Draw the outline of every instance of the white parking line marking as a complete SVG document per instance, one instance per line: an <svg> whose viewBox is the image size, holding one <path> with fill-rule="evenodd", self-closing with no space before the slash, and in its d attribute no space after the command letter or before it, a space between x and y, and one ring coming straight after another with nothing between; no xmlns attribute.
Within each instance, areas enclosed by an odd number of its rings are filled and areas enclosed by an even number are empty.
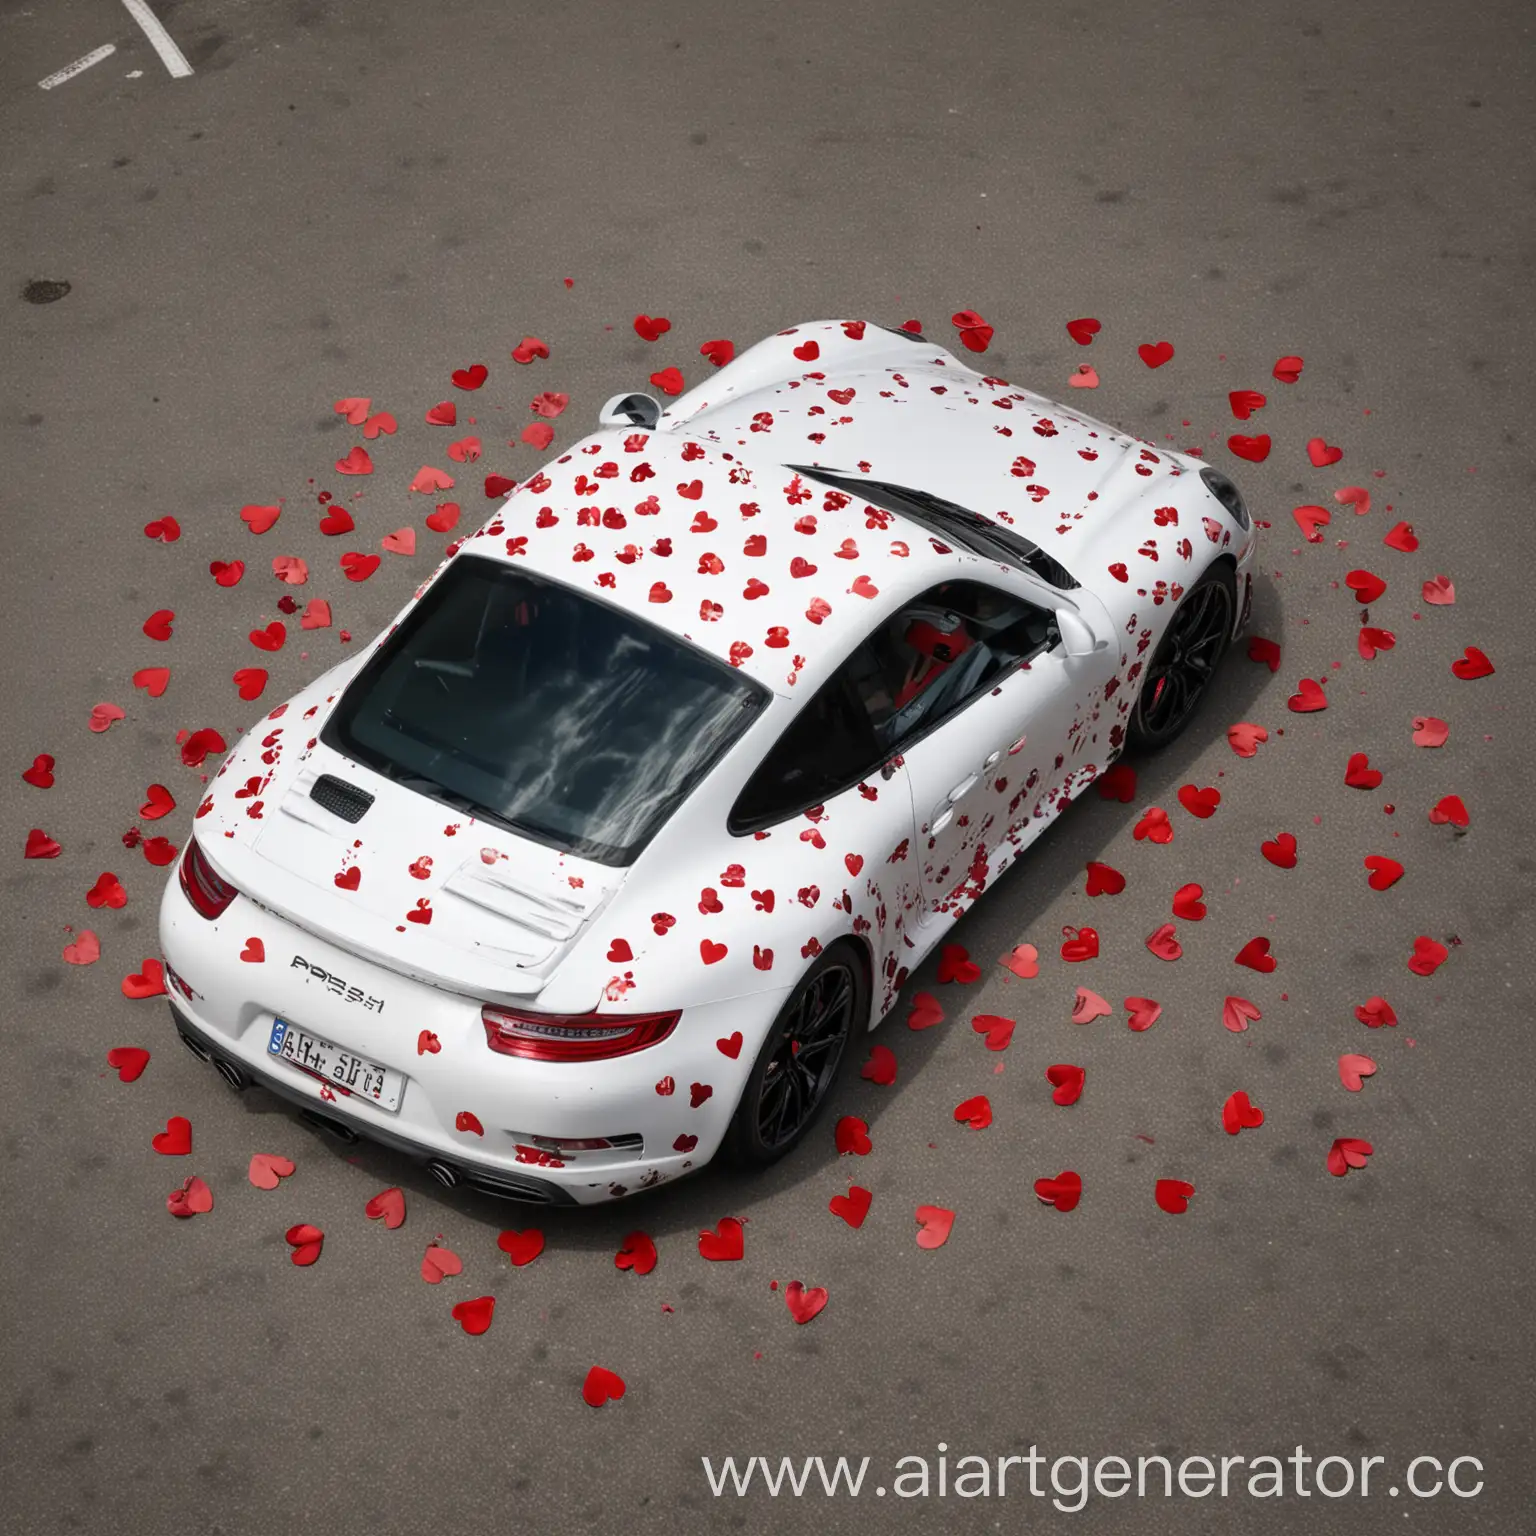
<svg viewBox="0 0 1536 1536"><path fill-rule="evenodd" d="M189 77L194 71L175 42L144 0L122 0L125 6L143 31L173 78Z"/></svg>
<svg viewBox="0 0 1536 1536"><path fill-rule="evenodd" d="M98 48L37 83L42 90L49 90L62 84L113 54L116 50L114 45L109 44Z"/></svg>

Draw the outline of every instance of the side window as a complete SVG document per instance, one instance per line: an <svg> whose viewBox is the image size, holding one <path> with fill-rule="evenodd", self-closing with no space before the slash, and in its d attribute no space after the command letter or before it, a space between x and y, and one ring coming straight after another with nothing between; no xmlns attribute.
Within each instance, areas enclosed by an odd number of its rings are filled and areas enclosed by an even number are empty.
<svg viewBox="0 0 1536 1536"><path fill-rule="evenodd" d="M862 694L881 747L888 752L923 734L1012 671L1059 641L1052 612L992 586L959 580L934 587L898 612L875 638L872 649L888 658L881 682Z"/></svg>
<svg viewBox="0 0 1536 1536"><path fill-rule="evenodd" d="M877 770L882 758L880 746L850 682L853 676L868 668L870 660L867 643L815 694L775 744L741 792L728 820L731 831L740 832L765 827L813 806Z"/></svg>

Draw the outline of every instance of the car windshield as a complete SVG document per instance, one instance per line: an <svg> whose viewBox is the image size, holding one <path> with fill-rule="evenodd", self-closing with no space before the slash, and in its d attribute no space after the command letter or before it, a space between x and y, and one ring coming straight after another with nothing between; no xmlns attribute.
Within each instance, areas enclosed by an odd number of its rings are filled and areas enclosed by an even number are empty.
<svg viewBox="0 0 1536 1536"><path fill-rule="evenodd" d="M411 789L565 852L611 865L628 865L764 704L768 691L725 664L623 610L527 571L481 557L457 557L350 684L321 735L326 744Z"/></svg>
<svg viewBox="0 0 1536 1536"><path fill-rule="evenodd" d="M904 515L936 535L973 552L1027 570L1061 591L1074 590L1081 585L1065 566L1016 531L957 504L920 489L851 476L838 471L814 466L790 465L796 472Z"/></svg>

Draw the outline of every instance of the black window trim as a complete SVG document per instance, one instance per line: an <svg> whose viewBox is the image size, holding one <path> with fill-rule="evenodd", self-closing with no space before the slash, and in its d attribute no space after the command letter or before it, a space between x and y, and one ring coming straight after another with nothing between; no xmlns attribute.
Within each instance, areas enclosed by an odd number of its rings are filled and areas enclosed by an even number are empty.
<svg viewBox="0 0 1536 1536"><path fill-rule="evenodd" d="M742 785L727 815L727 831L734 837L748 836L780 825L878 775L887 779L889 765L928 738L933 732L974 705L982 696L996 693L1017 674L1030 672L1033 662L1057 649L1060 644L1060 634L1034 655L1015 663L1006 673L976 686L947 712L929 720L892 747L881 750L872 726L868 727L870 744L878 754L865 769L832 789L828 789L788 811L743 820L737 817L737 808L751 780L823 691L836 686L844 694L844 704L858 718L868 719L857 699L851 694L849 680L842 671L850 658L888 622L890 617L863 636L830 677L795 714L771 744ZM988 584L967 577L950 580L965 580L984 587ZM1017 595L999 588L1010 598L1018 601ZM926 592L902 606L921 601Z"/></svg>
<svg viewBox="0 0 1536 1536"><path fill-rule="evenodd" d="M1015 530L927 490L859 477L829 467L789 464L786 468L847 494L851 494L911 520L936 537L959 544L970 553L1009 564L1042 582L1055 593L1063 594L1080 589L1082 585L1061 561ZM958 532L935 513L936 506L960 521L966 532Z"/></svg>

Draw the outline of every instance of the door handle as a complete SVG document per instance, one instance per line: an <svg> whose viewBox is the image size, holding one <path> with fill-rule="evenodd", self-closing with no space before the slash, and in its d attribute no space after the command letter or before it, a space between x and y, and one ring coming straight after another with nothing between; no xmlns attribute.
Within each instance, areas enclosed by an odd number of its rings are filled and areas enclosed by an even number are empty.
<svg viewBox="0 0 1536 1536"><path fill-rule="evenodd" d="M953 818L954 811L953 806L945 805L935 817L930 822L929 833L930 837L936 836L945 829Z"/></svg>
<svg viewBox="0 0 1536 1536"><path fill-rule="evenodd" d="M983 762L983 771L989 771L995 767L1002 757L1002 750L994 750Z"/></svg>
<svg viewBox="0 0 1536 1536"><path fill-rule="evenodd" d="M971 774L951 790L947 798L948 804L953 805L965 796L978 782L979 775Z"/></svg>

